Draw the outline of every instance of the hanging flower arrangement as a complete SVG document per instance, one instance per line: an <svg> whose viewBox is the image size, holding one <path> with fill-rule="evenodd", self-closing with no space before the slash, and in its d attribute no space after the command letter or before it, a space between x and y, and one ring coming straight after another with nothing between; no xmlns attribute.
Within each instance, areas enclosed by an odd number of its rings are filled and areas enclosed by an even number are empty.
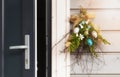
<svg viewBox="0 0 120 77"><path fill-rule="evenodd" d="M66 48L67 51L72 53L75 52L86 52L91 53L92 56L97 57L98 55L96 50L95 50L97 46L103 42L105 44L110 44L106 39L102 37L100 30L92 21L92 20L95 16L94 15L87 12L86 9L82 8L80 10L80 14L76 15L71 15L70 20L71 25L72 23L72 28L70 32L70 34L65 44Z"/></svg>

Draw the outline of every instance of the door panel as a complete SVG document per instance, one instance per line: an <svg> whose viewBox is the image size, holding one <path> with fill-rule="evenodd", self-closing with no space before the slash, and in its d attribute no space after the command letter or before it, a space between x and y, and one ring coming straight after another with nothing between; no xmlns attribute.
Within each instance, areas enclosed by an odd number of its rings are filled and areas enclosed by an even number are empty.
<svg viewBox="0 0 120 77"><path fill-rule="evenodd" d="M0 26L1 24L0 29L0 64L1 62L0 69L0 77L2 77L2 72L3 74L2 67L3 69L2 65L3 67L2 58L3 56L2 55L3 51L2 53L3 48L2 43L2 12L0 12ZM0 4L2 5L2 0L0 0ZM2 6L0 6L0 10L2 11Z"/></svg>
<svg viewBox="0 0 120 77"><path fill-rule="evenodd" d="M4 76L7 77L23 77L22 74L22 70L24 69L23 65L24 67L23 60L24 60L23 56L24 50L11 50L10 51L9 46L17 45L21 45L23 44L23 40L24 36L22 36L22 4L21 0L5 0L5 28L4 26L5 32L5 45L4 43L5 48L4 51L5 49L4 54Z"/></svg>
<svg viewBox="0 0 120 77"><path fill-rule="evenodd" d="M4 10L4 13L2 19L5 19L3 20L2 20L4 24L1 25L2 33L2 39L0 39L1 40L3 41L1 49L2 48L3 48L0 52L2 55L2 62L0 58L0 60L2 64L2 71L0 71L0 75L2 75L2 77L35 77L35 59L34 61L35 53L34 55L35 51L34 46L35 46L34 41L34 26L35 28L34 21L34 0L1 0L3 4L2 5L2 9L1 14ZM30 69L25 69L25 59L24 61L25 55L25 50L23 49L18 49L12 50L8 48L11 46L25 45L24 44L24 39L26 34L30 35Z"/></svg>

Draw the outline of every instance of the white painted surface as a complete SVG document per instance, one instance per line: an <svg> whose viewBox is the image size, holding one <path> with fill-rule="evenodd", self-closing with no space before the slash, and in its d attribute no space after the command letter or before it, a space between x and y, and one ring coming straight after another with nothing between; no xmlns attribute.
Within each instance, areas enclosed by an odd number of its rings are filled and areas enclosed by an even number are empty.
<svg viewBox="0 0 120 77"><path fill-rule="evenodd" d="M102 43L101 47L104 53L105 52L120 52L120 31L102 31L102 36L108 40L111 44L112 45L103 45Z"/></svg>
<svg viewBox="0 0 120 77"><path fill-rule="evenodd" d="M96 65L96 61L95 59L93 63L94 67L91 67L92 63L91 62L92 60L88 60L88 65L89 67L87 68L93 68L93 70L92 71L88 70L85 71L85 68L83 72L83 69L80 68L84 68L79 66L82 66L82 64L80 65L75 64L75 65L71 66L71 77L120 77L120 67L119 69L120 61L120 46L119 48L120 40L119 42L120 38L120 0L69 0L71 1L70 4L71 9L70 12L72 14L79 14L79 9L81 4L84 8L88 8L88 12L92 12L95 13L96 18L92 21L99 26L102 31L102 33L103 37L110 41L111 45L101 45L102 51L108 53L103 53L103 55L98 58L102 61L97 61L99 65ZM86 65L84 65L85 61L85 58L89 57L84 55L82 60L79 61L83 62L83 64L83 66L85 66L87 67ZM72 54L71 56L71 63L72 63L76 60L72 58L73 56ZM83 75L81 74L91 73L93 75ZM74 68L72 67L74 66ZM98 75L95 75L96 74Z"/></svg>
<svg viewBox="0 0 120 77"><path fill-rule="evenodd" d="M73 8L79 8L80 6L80 5L85 8L120 8L120 3L119 5L120 1L120 0L70 0L71 2L70 1L71 5L70 7Z"/></svg>
<svg viewBox="0 0 120 77"><path fill-rule="evenodd" d="M71 77L120 77L120 75L71 75Z"/></svg>
<svg viewBox="0 0 120 77"><path fill-rule="evenodd" d="M52 0L52 47L53 47L56 42L56 32L57 34L56 26L57 28L56 23L56 17L57 19L56 14L56 0ZM52 48L52 77L57 77L57 61L56 63L57 59L57 55L56 57L57 53L56 50L57 52L56 48L57 49L56 45L54 48Z"/></svg>
<svg viewBox="0 0 120 77"><path fill-rule="evenodd" d="M75 74L73 75L78 74L90 74L88 73L95 74L120 74L120 53L113 53L115 54L111 53L112 54L108 53L110 54L106 53L103 53L101 56L99 53L99 59L93 59L95 60L89 59L91 58L87 55L83 55L81 59L79 60L80 64L78 64L76 63L71 66L71 74ZM71 55L71 65L75 60L75 58L73 56L75 55ZM86 62L87 60L87 64Z"/></svg>
<svg viewBox="0 0 120 77"><path fill-rule="evenodd" d="M63 52L65 45L66 38L61 41L60 41L69 30L69 21L70 9L69 11L70 6L68 5L70 5L69 0L52 0L52 77L70 77L70 55L68 52L67 55ZM58 44L55 47L55 45L57 42Z"/></svg>
<svg viewBox="0 0 120 77"><path fill-rule="evenodd" d="M95 19L92 21L99 26L101 30L120 30L120 10L88 10L88 12L92 12L95 13ZM71 14L79 14L79 10L71 10Z"/></svg>

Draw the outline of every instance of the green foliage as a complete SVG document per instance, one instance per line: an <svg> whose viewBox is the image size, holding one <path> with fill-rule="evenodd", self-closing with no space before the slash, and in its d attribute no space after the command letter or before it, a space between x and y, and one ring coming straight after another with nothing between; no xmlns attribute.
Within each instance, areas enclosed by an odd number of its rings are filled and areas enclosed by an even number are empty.
<svg viewBox="0 0 120 77"><path fill-rule="evenodd" d="M110 46L110 41L109 43L106 39L102 39L103 43L105 44L109 44Z"/></svg>
<svg viewBox="0 0 120 77"><path fill-rule="evenodd" d="M70 52L74 52L79 46L80 45L80 41L79 37L76 37L76 34L72 33L71 36L70 43L71 41L70 47L69 45L68 49Z"/></svg>
<svg viewBox="0 0 120 77"><path fill-rule="evenodd" d="M108 44L110 45L110 42L109 42L100 35L97 37L102 40L102 41L105 45Z"/></svg>

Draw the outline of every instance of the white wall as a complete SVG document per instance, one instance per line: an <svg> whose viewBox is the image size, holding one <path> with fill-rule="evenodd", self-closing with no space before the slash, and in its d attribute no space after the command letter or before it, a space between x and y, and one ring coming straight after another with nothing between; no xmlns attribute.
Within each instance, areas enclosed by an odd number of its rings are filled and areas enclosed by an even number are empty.
<svg viewBox="0 0 120 77"><path fill-rule="evenodd" d="M52 0L52 77L70 77L70 55L68 52L67 55L63 52L65 45L66 38L64 38L65 34L68 33L69 29L69 19L68 21L70 13L69 7L70 9L69 4L70 6L69 0ZM61 41L60 41L63 37L64 39Z"/></svg>
<svg viewBox="0 0 120 77"><path fill-rule="evenodd" d="M96 69L99 68L101 69L97 70L93 70L92 72L89 73L91 73L90 77L120 77L120 44L119 46L120 42L120 0L70 0L70 8L71 6L70 10L71 14L75 14L79 13L79 9L81 4L83 7L88 9L88 12L94 12L96 16L95 20L94 18L94 23L98 24L100 27L101 28L103 37L105 37L109 42L110 40L111 45L102 45L102 49L104 53L102 54L104 55L100 56L100 60L104 61L98 64L101 64L97 66L96 66L94 62L94 67L92 67ZM72 70L71 73L71 77L88 77L88 75L79 75L82 74L86 74L87 72L83 71L85 72L81 71L80 65L79 67L76 63L74 69L71 65ZM71 55L71 64L74 60L72 58L73 55ZM113 75L110 75L111 74Z"/></svg>

